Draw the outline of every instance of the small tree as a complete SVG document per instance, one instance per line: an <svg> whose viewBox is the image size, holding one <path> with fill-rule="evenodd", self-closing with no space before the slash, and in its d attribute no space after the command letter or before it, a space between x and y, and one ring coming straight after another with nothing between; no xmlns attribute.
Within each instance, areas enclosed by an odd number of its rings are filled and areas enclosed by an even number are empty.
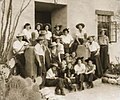
<svg viewBox="0 0 120 100"><path fill-rule="evenodd" d="M13 15L13 0L5 0L0 0L1 9L0 10L0 15L1 13L0 19L1 23L0 21L0 63L6 63L8 55L9 54L12 43L15 33L17 27L19 22L20 17L23 12L28 6L30 4L31 0L20 0L21 2L20 8L17 13ZM16 0L14 0L14 1L18 1ZM12 17L15 16L14 18Z"/></svg>

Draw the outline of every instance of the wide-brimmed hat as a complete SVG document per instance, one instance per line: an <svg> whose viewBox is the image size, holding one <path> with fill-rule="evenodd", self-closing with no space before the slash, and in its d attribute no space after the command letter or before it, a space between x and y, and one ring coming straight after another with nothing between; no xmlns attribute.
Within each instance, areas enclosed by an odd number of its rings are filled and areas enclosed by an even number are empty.
<svg viewBox="0 0 120 100"><path fill-rule="evenodd" d="M51 66L59 67L58 66L58 64L56 63L52 63Z"/></svg>
<svg viewBox="0 0 120 100"><path fill-rule="evenodd" d="M92 61L92 59L90 58L86 59L85 62L89 63L87 62Z"/></svg>
<svg viewBox="0 0 120 100"><path fill-rule="evenodd" d="M77 60L80 60L78 59L82 60L85 58L83 57L78 57Z"/></svg>
<svg viewBox="0 0 120 100"><path fill-rule="evenodd" d="M51 25L49 23L45 23L44 25L44 29L46 26L50 27L48 28L51 29Z"/></svg>
<svg viewBox="0 0 120 100"><path fill-rule="evenodd" d="M39 37L35 40L38 42L44 40L44 37L42 36Z"/></svg>
<svg viewBox="0 0 120 100"><path fill-rule="evenodd" d="M82 23L78 23L76 26L77 30L79 27L79 25L81 25L83 29L85 26L86 25Z"/></svg>
<svg viewBox="0 0 120 100"><path fill-rule="evenodd" d="M56 42L52 42L51 44L51 48L52 47L57 45Z"/></svg>
<svg viewBox="0 0 120 100"><path fill-rule="evenodd" d="M20 37L24 37L25 36L22 32L21 34L17 34L16 36L17 38Z"/></svg>
<svg viewBox="0 0 120 100"><path fill-rule="evenodd" d="M42 23L41 23L36 23L35 28L36 29L39 24L42 29L43 25Z"/></svg>
<svg viewBox="0 0 120 100"><path fill-rule="evenodd" d="M58 28L57 27L61 28L62 26L63 25L56 24L54 28Z"/></svg>
<svg viewBox="0 0 120 100"><path fill-rule="evenodd" d="M63 34L66 30L69 34L69 28L65 28L64 30L63 28Z"/></svg>

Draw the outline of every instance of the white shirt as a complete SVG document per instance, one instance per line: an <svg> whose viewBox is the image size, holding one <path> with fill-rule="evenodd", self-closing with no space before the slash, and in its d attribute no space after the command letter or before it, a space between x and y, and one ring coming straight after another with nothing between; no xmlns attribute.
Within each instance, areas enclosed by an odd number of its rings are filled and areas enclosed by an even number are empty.
<svg viewBox="0 0 120 100"><path fill-rule="evenodd" d="M60 54L64 54L64 45L60 43L57 43L58 48L57 46L58 51Z"/></svg>
<svg viewBox="0 0 120 100"><path fill-rule="evenodd" d="M93 41L91 45L89 43L89 47L88 45L90 52L93 52L100 48L99 44L97 42Z"/></svg>
<svg viewBox="0 0 120 100"><path fill-rule="evenodd" d="M82 30L81 34L79 30L77 30L75 36L76 34L76 37L80 38L84 38L84 34L87 32L84 30Z"/></svg>
<svg viewBox="0 0 120 100"><path fill-rule="evenodd" d="M61 36L62 40L62 42L66 44L70 44L71 42L72 40L73 42L73 37L69 34L65 35L67 36L63 35Z"/></svg>
<svg viewBox="0 0 120 100"><path fill-rule="evenodd" d="M31 38L31 31L30 30L28 31L27 29L23 29L22 33L25 35L28 40Z"/></svg>
<svg viewBox="0 0 120 100"><path fill-rule="evenodd" d="M34 52L35 50L35 54L44 56L45 55L45 51L43 50L43 46L38 43L35 45Z"/></svg>
<svg viewBox="0 0 120 100"><path fill-rule="evenodd" d="M18 53L19 54L24 53L25 47L25 45L28 45L28 43L24 41L22 41L16 40L13 44L13 51L14 53Z"/></svg>
<svg viewBox="0 0 120 100"><path fill-rule="evenodd" d="M84 73L85 73L86 69L85 65L82 63L80 67L77 63L74 68L76 74L78 75Z"/></svg>
<svg viewBox="0 0 120 100"><path fill-rule="evenodd" d="M46 78L50 79L55 77L55 74L53 72L51 68L47 71L47 73Z"/></svg>
<svg viewBox="0 0 120 100"><path fill-rule="evenodd" d="M52 36L52 33L49 31L47 31L45 37L47 40L50 40Z"/></svg>

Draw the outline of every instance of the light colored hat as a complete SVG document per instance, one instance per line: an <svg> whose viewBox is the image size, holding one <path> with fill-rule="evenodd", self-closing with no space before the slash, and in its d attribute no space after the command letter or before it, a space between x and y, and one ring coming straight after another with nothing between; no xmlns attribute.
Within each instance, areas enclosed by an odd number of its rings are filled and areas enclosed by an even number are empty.
<svg viewBox="0 0 120 100"><path fill-rule="evenodd" d="M52 42L51 44L51 48L52 47L57 45L56 42Z"/></svg>
<svg viewBox="0 0 120 100"><path fill-rule="evenodd" d="M17 37L24 37L25 36L22 32L20 35L20 33L15 36Z"/></svg>

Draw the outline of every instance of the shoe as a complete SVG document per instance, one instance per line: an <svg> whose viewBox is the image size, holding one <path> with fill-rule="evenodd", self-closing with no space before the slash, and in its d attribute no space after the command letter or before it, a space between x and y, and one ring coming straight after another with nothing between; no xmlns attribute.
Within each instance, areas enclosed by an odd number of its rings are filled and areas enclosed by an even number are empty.
<svg viewBox="0 0 120 100"><path fill-rule="evenodd" d="M55 94L58 95L60 95L59 89L56 88L55 90Z"/></svg>
<svg viewBox="0 0 120 100"><path fill-rule="evenodd" d="M62 89L61 91L61 95L65 96L64 90Z"/></svg>

